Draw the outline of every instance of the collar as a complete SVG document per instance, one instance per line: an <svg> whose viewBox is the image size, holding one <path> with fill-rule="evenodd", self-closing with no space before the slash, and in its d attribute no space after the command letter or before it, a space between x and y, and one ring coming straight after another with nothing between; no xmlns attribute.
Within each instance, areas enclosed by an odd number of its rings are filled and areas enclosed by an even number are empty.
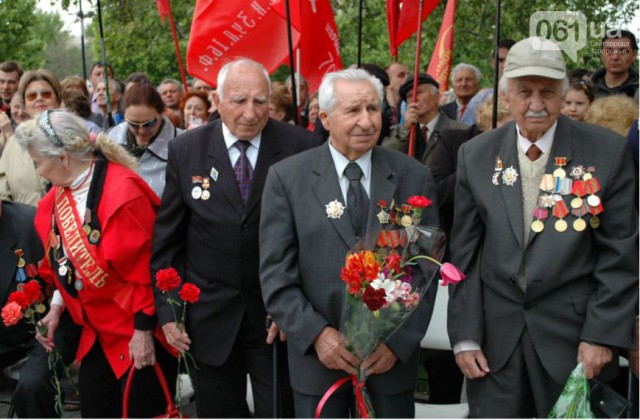
<svg viewBox="0 0 640 420"><path fill-rule="evenodd" d="M334 148L331 142L331 138L329 138L329 148L333 162L337 172L338 178L342 177L343 174L346 167L350 162L344 155ZM359 165L363 172L363 179L370 179L371 173L371 162L372 150L369 150L354 161Z"/></svg>
<svg viewBox="0 0 640 420"><path fill-rule="evenodd" d="M428 136L430 137L432 133L433 133L438 122L440 117L440 112L438 112L434 118L429 121L426 125L428 129ZM420 124L421 129L424 124Z"/></svg>
<svg viewBox="0 0 640 420"><path fill-rule="evenodd" d="M235 142L239 140L237 137L232 134L227 126L222 122L222 130L225 143L227 150L234 146ZM261 142L261 132L252 139L248 141L258 150Z"/></svg>
<svg viewBox="0 0 640 420"><path fill-rule="evenodd" d="M558 121L556 120L549 130L542 135L542 137L535 142L536 146L545 154L548 155L550 152L557 127ZM529 140L521 135L519 127L516 122L517 140L518 144L521 151L526 154L526 152L529 148L534 143Z"/></svg>

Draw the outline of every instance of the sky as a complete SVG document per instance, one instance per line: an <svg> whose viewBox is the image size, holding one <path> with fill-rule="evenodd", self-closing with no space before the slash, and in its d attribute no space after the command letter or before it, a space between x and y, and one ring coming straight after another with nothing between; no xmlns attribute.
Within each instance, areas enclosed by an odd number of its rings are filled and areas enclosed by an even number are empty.
<svg viewBox="0 0 640 420"><path fill-rule="evenodd" d="M77 16L79 10L77 6L72 6L69 12L65 12L60 6L60 1L58 0L53 8L53 10L57 11L65 24L65 29L69 30L73 36L80 37L81 31L79 20ZM629 28L637 37L640 37L640 8L636 8L636 13ZM52 11L51 0L39 0L38 8L47 11ZM88 0L81 0L82 2L83 13L86 13L90 11L95 11L95 7L90 4ZM85 27L90 24L90 19L86 18L85 21ZM155 2L148 0L150 4L150 7L155 7Z"/></svg>

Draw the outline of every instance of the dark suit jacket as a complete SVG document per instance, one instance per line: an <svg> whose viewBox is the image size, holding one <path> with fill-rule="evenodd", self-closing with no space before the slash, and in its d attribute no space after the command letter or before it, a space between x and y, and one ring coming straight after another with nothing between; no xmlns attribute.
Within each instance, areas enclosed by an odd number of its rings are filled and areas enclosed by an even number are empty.
<svg viewBox="0 0 640 420"><path fill-rule="evenodd" d="M238 332L242 318L247 314L260 341L266 338L265 323L266 311L263 303L258 276L259 261L258 238L262 192L268 169L275 162L316 145L315 136L304 129L270 119L263 130L258 157L253 173L251 189L246 206L243 205L222 132L222 122L218 120L183 134L170 144L166 184L154 231L153 248L151 263L152 275L159 269L172 266L180 271L183 281L193 283L201 289L200 299L188 307L187 331L192 341L191 353L195 358L213 366L219 366L227 360ZM158 318L162 325L173 321L171 309L166 301L167 296L156 290L156 303ZM193 176L210 177L209 200L194 199L191 192L194 187ZM217 179L211 175L213 168L218 172Z"/></svg>
<svg viewBox="0 0 640 420"><path fill-rule="evenodd" d="M33 224L36 211L35 207L23 204L2 200L2 213L0 220L0 306L4 306L10 294L15 291L18 285L16 278L17 265L19 258L15 252L21 249L27 266L31 269L35 269L43 257L44 252L40 241L37 235ZM33 336L33 327L21 320L16 326L7 327L0 323L0 354L24 343ZM32 279L27 277L26 282Z"/></svg>
<svg viewBox="0 0 640 420"><path fill-rule="evenodd" d="M444 130L468 128L467 126L447 117L442 111L440 111L438 120L432 132L428 133L429 139L425 148L425 143L422 137L419 127L416 134L416 141L415 158L425 165L429 166L434 148L440 140L440 133ZM408 146L410 134L409 130L400 125L393 127L389 136L383 141L382 145L386 147L406 153L408 152Z"/></svg>
<svg viewBox="0 0 640 420"><path fill-rule="evenodd" d="M292 387L297 391L311 395L321 395L337 380L345 376L345 372L328 369L318 360L313 343L324 327L329 325L339 330L345 287L339 275L347 253L358 242L346 211L339 219L327 218L326 205L336 199L344 204L336 170L327 144L318 148L299 154L272 167L266 182L260 227L261 283L266 306L276 322L287 334ZM405 204L409 196L420 194L436 199L431 175L427 168L402 153L375 146L372 155L372 166L369 213L367 232L374 237L382 227L375 215L379 210L375 204L381 199ZM402 327L385 342L400 359L389 372L371 377L366 381L373 391L385 394L393 394L413 389L416 380L419 345L430 320L436 288L432 285L423 301ZM434 202L423 214L423 224L432 225L437 224L437 206Z"/></svg>
<svg viewBox="0 0 640 420"><path fill-rule="evenodd" d="M451 102L440 107L440 110L446 114L449 118L455 121L457 121L457 101L455 100Z"/></svg>
<svg viewBox="0 0 640 420"><path fill-rule="evenodd" d="M505 169L512 166L520 173L517 153L516 127L513 122L481 135L462 145L459 151L452 250L453 263L467 274L467 279L450 291L448 331L452 344L465 340L473 340L481 344L492 371L497 371L505 365L526 327L542 364L549 375L562 385L575 365L579 341L587 341L613 347L627 348L632 344L635 310L638 298L638 216L633 201L637 187L634 178L632 158L627 141L611 131L560 116L545 173L552 173L555 168L555 157L566 157L568 174L574 166L594 167L601 189L597 194L602 200L604 211L600 216L600 227L577 232L571 227L576 216L568 215L568 230L560 234L554 228L555 217L549 216L541 233L532 232L527 244L523 243L523 223L532 223L533 215L523 220L522 186L519 178L513 186L492 183L496 156L500 156ZM527 288L524 293L516 282L521 263L525 264ZM564 200L570 210L571 195L564 195Z"/></svg>
<svg viewBox="0 0 640 420"><path fill-rule="evenodd" d="M453 224L454 204L454 196L456 176L457 158L458 150L462 144L480 133L476 125L463 129L446 129L440 132L440 141L435 145L430 162L430 168L433 175L437 190L441 226L444 230L447 237L447 246L444 258L445 262L449 260L450 241L451 229Z"/></svg>

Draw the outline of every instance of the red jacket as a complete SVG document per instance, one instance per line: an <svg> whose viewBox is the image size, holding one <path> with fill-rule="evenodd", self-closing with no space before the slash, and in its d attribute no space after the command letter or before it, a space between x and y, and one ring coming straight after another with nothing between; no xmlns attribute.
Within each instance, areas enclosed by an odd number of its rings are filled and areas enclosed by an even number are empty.
<svg viewBox="0 0 640 420"><path fill-rule="evenodd" d="M147 315L155 317L154 299L149 266L153 230L159 199L143 180L132 171L118 164L109 163L98 209L98 217L102 230L99 244L95 245L99 264L108 274L106 285L98 289L87 281L76 299L67 293L52 270L49 259L49 239L54 203L58 187L54 187L39 203L35 220L36 230L47 251L39 272L45 282L54 283L64 298L65 304L75 322L83 327L76 360L81 361L98 339L115 374L119 378L130 368L132 361L129 357L129 344L134 332L134 316L140 311ZM156 324L154 335L169 350L160 327Z"/></svg>

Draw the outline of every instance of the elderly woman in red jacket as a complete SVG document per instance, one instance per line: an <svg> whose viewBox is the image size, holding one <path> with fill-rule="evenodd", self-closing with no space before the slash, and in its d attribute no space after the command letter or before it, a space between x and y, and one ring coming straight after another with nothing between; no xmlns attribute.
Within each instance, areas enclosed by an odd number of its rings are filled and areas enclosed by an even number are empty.
<svg viewBox="0 0 640 420"><path fill-rule="evenodd" d="M81 362L79 378L82 417L122 417L122 392L127 373L132 365L141 370L135 377L129 410L131 417L147 417L162 414L166 404L153 370L145 367L160 363L170 384L174 384L177 363L164 347L168 347L156 322L149 264L153 226L159 200L145 182L130 169L135 166L135 160L103 134L90 137L83 120L65 111L46 111L18 128L15 138L31 155L41 176L50 181L54 186L39 204L35 222L37 232L45 247L46 256L41 266L41 276L55 286L50 313L42 320L49 330L47 336L38 336L39 341L50 351L53 346L52 338L62 311L68 310L74 321L83 328L76 359Z"/></svg>

